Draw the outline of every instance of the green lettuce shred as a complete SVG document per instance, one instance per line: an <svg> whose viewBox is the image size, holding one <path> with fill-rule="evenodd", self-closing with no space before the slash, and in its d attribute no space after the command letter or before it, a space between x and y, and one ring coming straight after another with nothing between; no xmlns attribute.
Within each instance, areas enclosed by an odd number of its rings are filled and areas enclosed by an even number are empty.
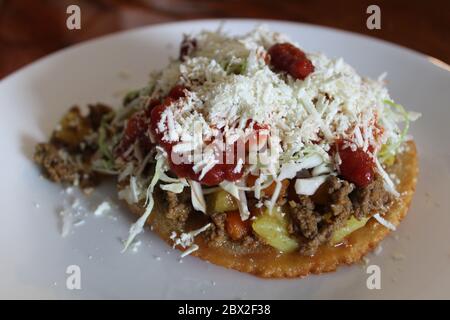
<svg viewBox="0 0 450 320"><path fill-rule="evenodd" d="M404 120L404 126L399 136L398 140L394 142L390 140L382 147L378 155L379 159L382 163L386 163L390 162L395 156L399 148L405 140L407 134L409 130L410 123L409 114L401 104L397 104L390 100L384 100L383 102L386 104L396 112L403 116Z"/></svg>
<svg viewBox="0 0 450 320"><path fill-rule="evenodd" d="M109 121L113 116L114 118L114 114L113 112L111 113L106 115L102 118L100 126L98 132L98 141L97 141L99 148L100 153L102 157L102 163L104 167L104 169L111 170L114 168L114 161L112 152L109 147L109 143L107 141L107 135L106 126L108 125Z"/></svg>

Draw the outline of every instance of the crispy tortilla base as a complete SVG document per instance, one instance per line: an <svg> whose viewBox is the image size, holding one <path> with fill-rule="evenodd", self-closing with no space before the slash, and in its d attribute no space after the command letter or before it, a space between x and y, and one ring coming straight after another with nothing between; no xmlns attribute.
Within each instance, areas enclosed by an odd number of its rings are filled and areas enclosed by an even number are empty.
<svg viewBox="0 0 450 320"><path fill-rule="evenodd" d="M239 244L227 243L221 246L209 246L203 237L197 236L195 242L199 247L192 255L224 267L253 274L260 277L269 278L282 278L303 277L309 274L317 274L334 271L339 265L355 263L371 250L375 248L380 241L389 234L390 230L380 224L372 217L364 227L355 231L346 238L344 243L337 246L330 246L324 245L319 248L315 255L311 257L303 256L296 252L281 254L271 247L263 245L252 249L245 248ZM394 173L401 182L397 185L397 189L401 195L392 205L384 218L397 226L406 215L415 189L418 172L418 163L415 143L411 141L406 144L404 152L397 156L395 163L388 169L388 173ZM156 199L157 204L147 224L152 224L153 230L163 239L171 245L170 235L172 231L177 229L170 221L164 217L164 204ZM198 215L190 223L192 228L203 225L208 220ZM130 206L131 211L140 216L143 212L143 208L136 206Z"/></svg>

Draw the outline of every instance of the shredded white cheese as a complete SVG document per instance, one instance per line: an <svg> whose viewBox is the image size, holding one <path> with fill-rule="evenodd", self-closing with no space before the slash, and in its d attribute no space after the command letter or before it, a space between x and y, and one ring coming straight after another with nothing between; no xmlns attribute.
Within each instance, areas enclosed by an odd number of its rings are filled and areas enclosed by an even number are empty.
<svg viewBox="0 0 450 320"><path fill-rule="evenodd" d="M105 213L111 210L112 209L111 204L107 201L105 201L98 205L94 212L94 215L97 216L101 216Z"/></svg>
<svg viewBox="0 0 450 320"><path fill-rule="evenodd" d="M195 237L206 230L211 227L212 223L209 223L204 226L196 230L191 231L186 233L181 233L178 237L177 232L173 231L170 237L171 240L173 240L173 247L180 246L184 249L189 248L181 254L181 258L182 258L188 255L197 250L198 250L198 245L194 244Z"/></svg>
<svg viewBox="0 0 450 320"><path fill-rule="evenodd" d="M389 139L398 134L395 121L385 118L383 101L390 99L382 81L374 81L360 77L353 69L341 59L331 59L319 53L306 53L316 70L302 82L273 71L264 61L264 56L270 46L280 41L292 42L286 37L261 27L244 36L234 38L219 32L203 32L196 36L197 43L196 50L182 61L174 61L166 68L155 76L153 93L163 95L178 83L189 88L186 98L174 103L167 108L158 125L166 141L180 141L173 148L174 152L183 153L205 148L219 128L227 138L226 143L231 144L239 139L247 139L251 134L251 129L242 130L248 120L269 126L269 135L270 153L266 154L267 166L259 168L261 173L278 176L286 165L284 159L291 158L294 166L307 155L310 148L317 148L325 155L338 136L355 141L356 145L367 148L369 142L379 147ZM204 162L195 162L194 170L204 176L214 165L208 154L203 153ZM388 124L379 137L375 138L372 133L376 131L374 117L382 118ZM235 172L241 171L243 163L237 162ZM295 172L285 176L292 178ZM313 163L311 168L320 164ZM325 159L329 164L331 159Z"/></svg>

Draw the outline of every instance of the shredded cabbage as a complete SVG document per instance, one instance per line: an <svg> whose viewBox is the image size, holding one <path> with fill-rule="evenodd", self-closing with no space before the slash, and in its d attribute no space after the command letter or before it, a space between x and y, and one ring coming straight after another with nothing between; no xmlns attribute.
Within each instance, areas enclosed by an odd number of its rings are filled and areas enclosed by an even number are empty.
<svg viewBox="0 0 450 320"><path fill-rule="evenodd" d="M191 187L191 199L194 209L202 212L206 214L206 203L203 194L202 188L200 183L196 181L190 180L188 180L189 183Z"/></svg>
<svg viewBox="0 0 450 320"><path fill-rule="evenodd" d="M387 173L382 166L377 158L375 158L375 163L378 171L384 181L384 186L387 191L392 193L394 196L398 197L399 195L398 191L396 190L394 182L391 179Z"/></svg>
<svg viewBox="0 0 450 320"><path fill-rule="evenodd" d="M231 195L238 200L239 200L239 189L236 185L235 183L225 180L219 184L220 187Z"/></svg>
<svg viewBox="0 0 450 320"><path fill-rule="evenodd" d="M144 214L130 227L128 239L126 240L123 251L121 252L125 252L134 239L139 233L143 232L143 228L146 222L152 211L154 205L154 201L152 193L156 184L159 180L159 179L165 159L161 156L156 162L154 174L152 179L147 190L146 208Z"/></svg>
<svg viewBox="0 0 450 320"><path fill-rule="evenodd" d="M182 192L184 189L185 185L182 183L172 183L168 184L160 184L160 188L163 190L172 192L177 194Z"/></svg>
<svg viewBox="0 0 450 320"><path fill-rule="evenodd" d="M313 195L326 180L328 179L329 175L320 175L322 176L317 176L309 178L297 179L296 178L295 186L295 190L297 194L302 195Z"/></svg>
<svg viewBox="0 0 450 320"><path fill-rule="evenodd" d="M101 121L100 126L98 130L98 139L97 141L101 157L100 161L95 163L101 166L94 168L95 170L111 174L118 174L114 169L114 160L112 152L109 147L110 144L107 141L107 136L106 127L110 118L114 117L114 111L102 117Z"/></svg>
<svg viewBox="0 0 450 320"><path fill-rule="evenodd" d="M283 164L281 167L279 175L277 178L277 180L291 179L295 177L298 172L303 169L309 169L314 168L320 165L324 162L322 156L316 153L314 153L302 159L298 162L291 162Z"/></svg>
<svg viewBox="0 0 450 320"><path fill-rule="evenodd" d="M209 188L204 188L202 189L203 193L203 195L206 195L218 192L223 189L220 187L211 187Z"/></svg>
<svg viewBox="0 0 450 320"><path fill-rule="evenodd" d="M140 96L140 94L141 90L137 89L139 90L133 90L128 92L123 99L123 105L125 106L127 105L134 100Z"/></svg>
<svg viewBox="0 0 450 320"><path fill-rule="evenodd" d="M239 199L238 206L240 214L241 219L244 221L248 219L250 215L250 214L247 203L247 199L246 194L244 190L240 189L238 195L239 193ZM246 182L246 178L244 177L238 182L238 186L245 186Z"/></svg>
<svg viewBox="0 0 450 320"><path fill-rule="evenodd" d="M389 100L382 101L389 106L393 108L403 117L404 121L404 126L402 131L401 131L397 141L392 141L391 139L384 145L380 151L378 156L381 162L387 162L394 157L398 149L405 140L407 134L409 129L410 123L410 117L408 112L404 108L404 107Z"/></svg>

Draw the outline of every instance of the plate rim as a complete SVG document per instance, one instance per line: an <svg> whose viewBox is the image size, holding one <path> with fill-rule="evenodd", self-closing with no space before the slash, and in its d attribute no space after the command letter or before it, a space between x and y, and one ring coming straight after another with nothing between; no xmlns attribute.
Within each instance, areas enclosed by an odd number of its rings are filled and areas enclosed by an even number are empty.
<svg viewBox="0 0 450 320"><path fill-rule="evenodd" d="M396 51L397 54L406 53L404 50L408 51L413 55L421 59L414 62L415 63L423 62L429 64L427 60L427 56L421 53L408 48L404 48L398 45L382 40L359 34L352 32L326 27L319 26L312 24L299 23L290 21L285 21L262 19L195 19L173 22L168 22L144 26L112 33L81 42L61 49L40 58L20 68L4 78L0 80L0 93L5 94L3 97L7 97L8 93L6 89L8 84L16 79L22 81L22 77L26 77L26 72L33 71L28 69L39 67L41 64L52 63L51 59L62 56L80 48L82 49L92 45L97 45L96 41L108 41L115 42L111 38L125 36L140 32L144 33L148 30L156 28L181 28L194 22L198 24L205 23L211 24L225 22L226 27L228 22L237 24L242 23L257 25L259 23L274 23L274 25L287 26L297 26L301 27L312 28L321 32L322 30L336 32L340 35L344 36L349 35L354 37L348 40L369 41L375 45L382 45L381 49L384 50L400 49L402 51ZM440 72L434 69L430 66L430 72ZM289 299L297 299L294 296Z"/></svg>
<svg viewBox="0 0 450 320"><path fill-rule="evenodd" d="M110 40L115 37L120 37L129 34L142 32L147 29L170 27L178 27L184 24L216 23L219 25L225 25L228 23L252 23L255 25L267 23L318 29L328 32L334 32L357 39L371 42L391 49L403 51L420 59L427 62L428 56L445 64L447 63L430 55L423 53L402 45L372 36L358 33L359 32L345 30L336 28L309 23L285 20L248 18L212 18L210 19L191 19L175 21L170 21L140 26L139 27L122 30L117 31L72 44L66 47L57 50L41 57L17 69L0 80L0 90L4 83L8 82L25 72L30 68L33 68L42 63L71 51L95 44L95 42L106 41Z"/></svg>

